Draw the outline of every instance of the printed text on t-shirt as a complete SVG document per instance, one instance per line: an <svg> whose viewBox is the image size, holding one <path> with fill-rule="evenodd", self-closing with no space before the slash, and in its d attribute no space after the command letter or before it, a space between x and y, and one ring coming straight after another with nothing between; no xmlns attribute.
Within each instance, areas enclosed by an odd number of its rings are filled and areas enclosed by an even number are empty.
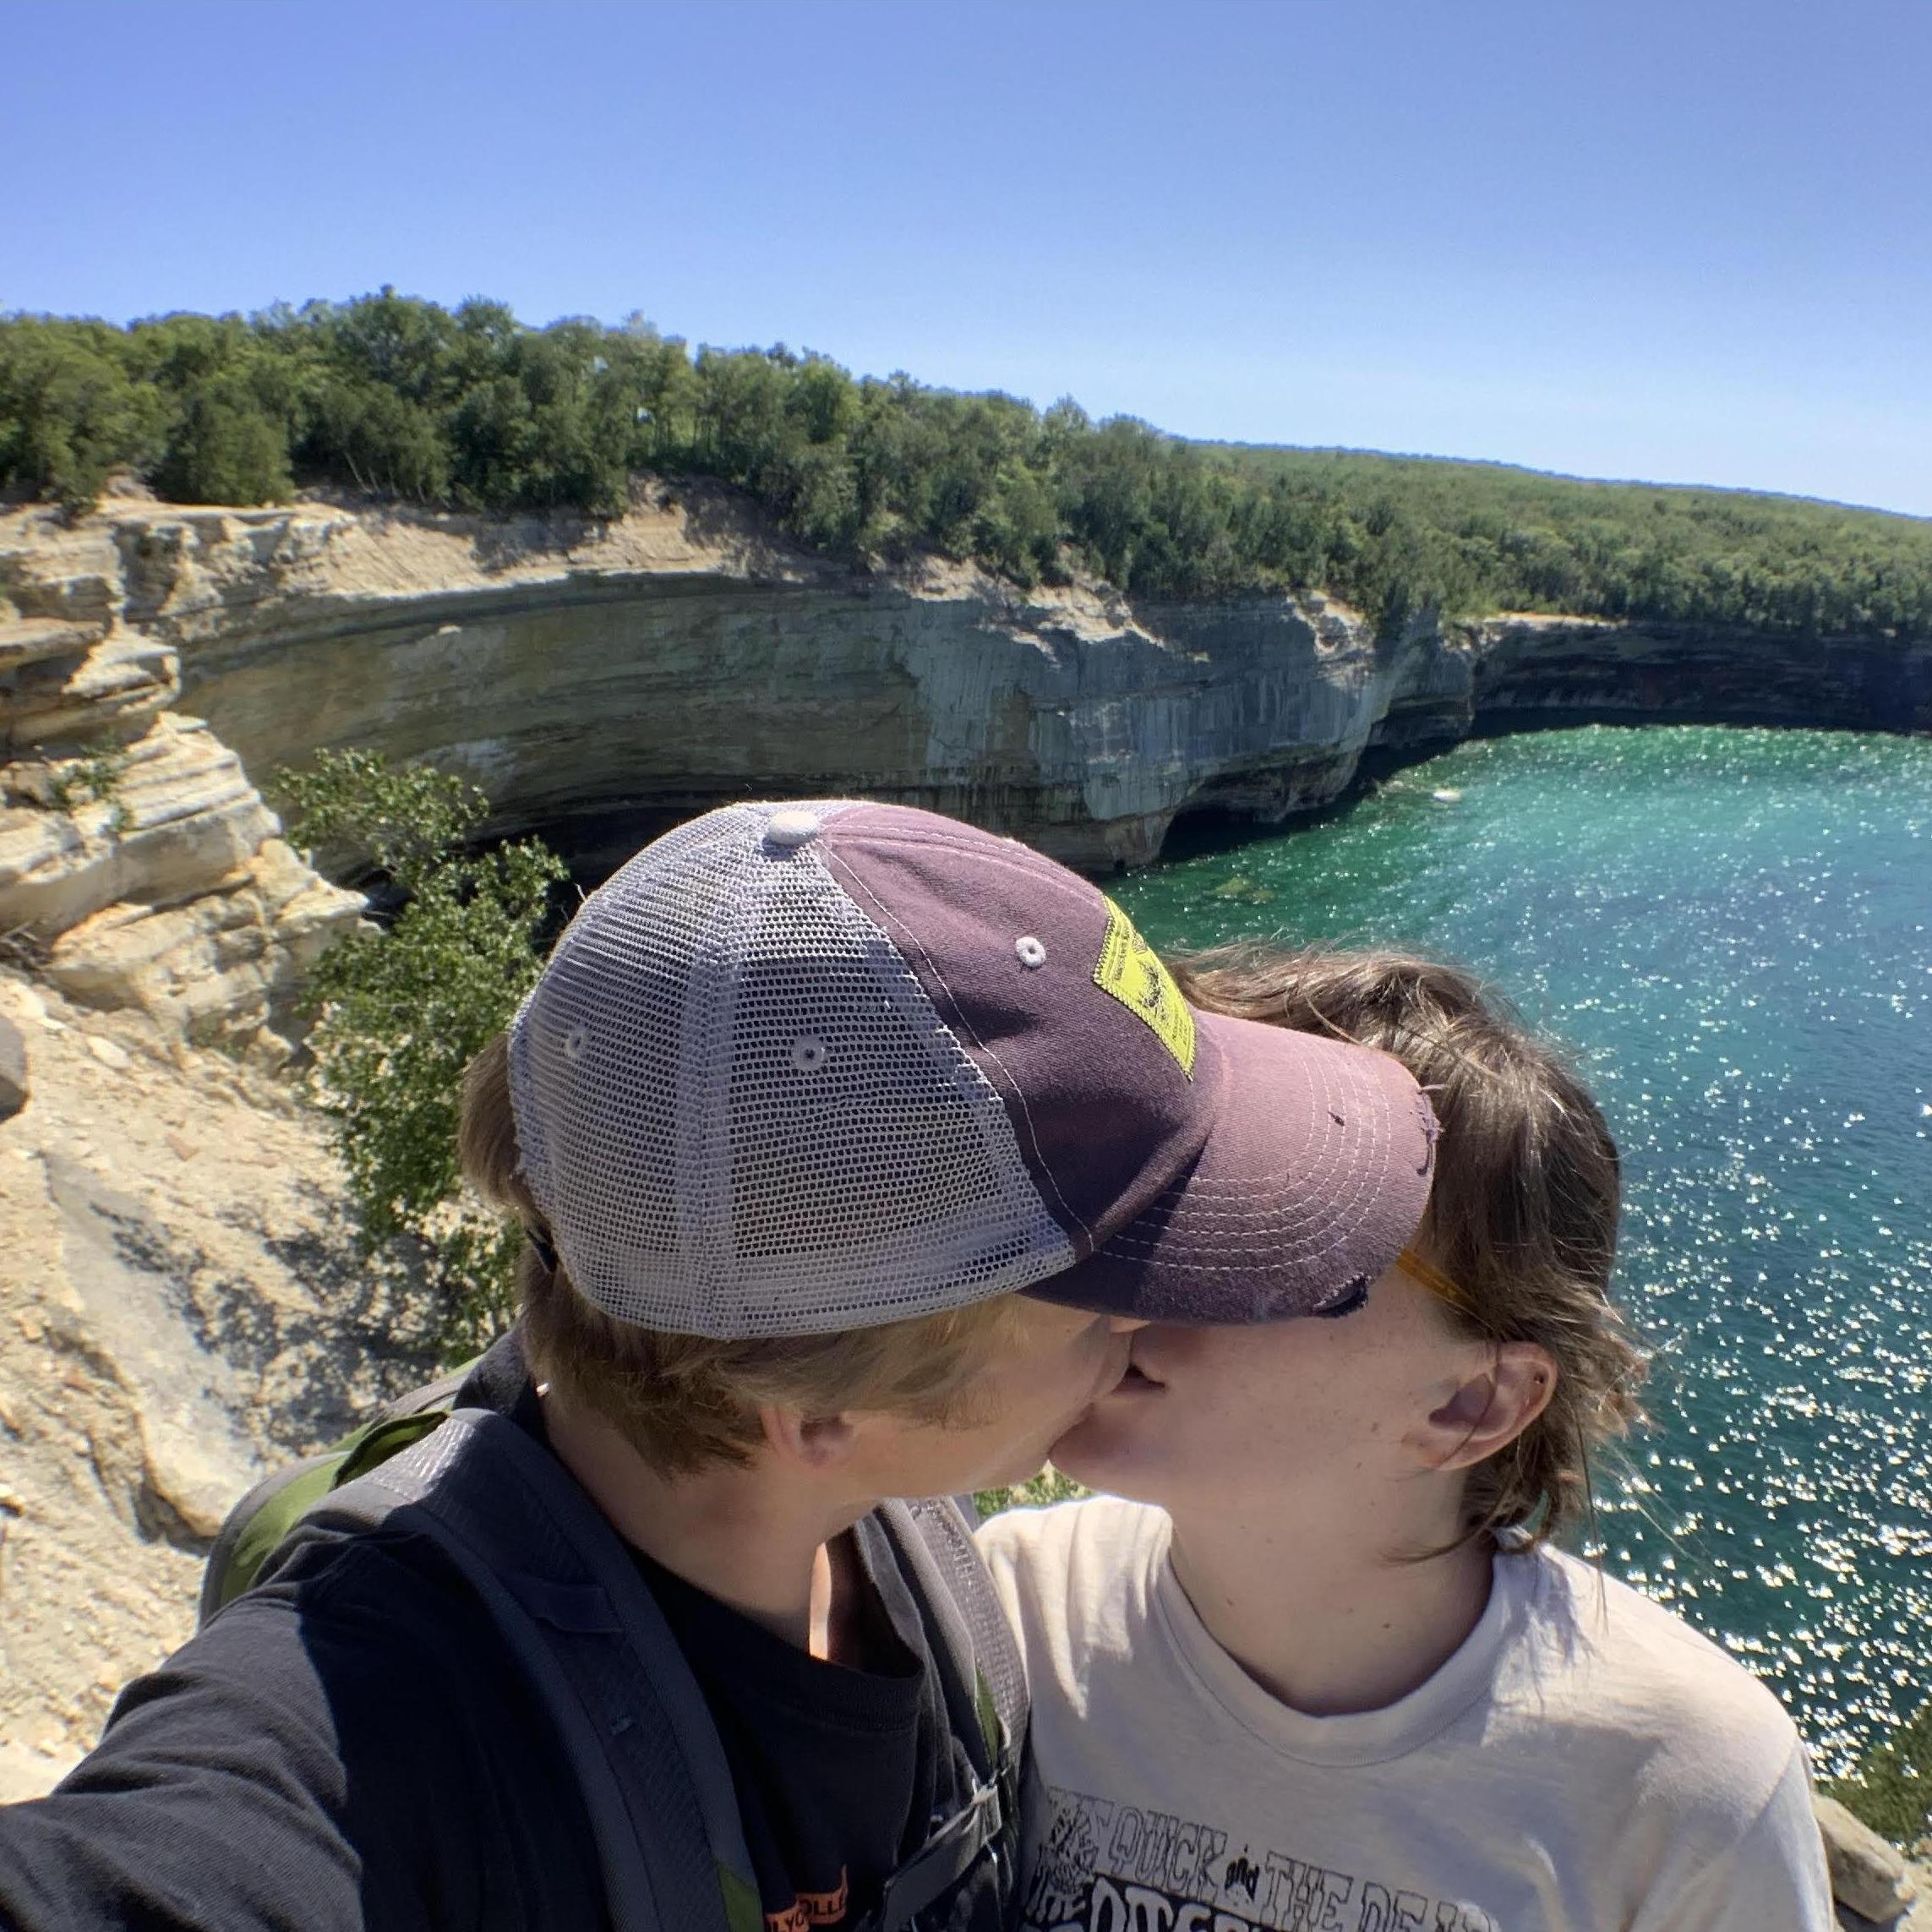
<svg viewBox="0 0 1932 1932"><path fill-rule="evenodd" d="M845 1919L849 1900L848 1872L842 1869L837 1887L821 1892L800 1891L790 1906L782 1912L767 1912L764 1918L769 1932L811 1932L811 1929L838 1926Z"/></svg>
<svg viewBox="0 0 1932 1932"><path fill-rule="evenodd" d="M1195 1820L1052 1787L1051 1820L1029 1877L1023 1914L1025 1932L1504 1932L1487 1913L1464 1901L1436 1899L1403 1886L1397 1879L1333 1870L1269 1847L1230 1846L1228 1833Z"/></svg>

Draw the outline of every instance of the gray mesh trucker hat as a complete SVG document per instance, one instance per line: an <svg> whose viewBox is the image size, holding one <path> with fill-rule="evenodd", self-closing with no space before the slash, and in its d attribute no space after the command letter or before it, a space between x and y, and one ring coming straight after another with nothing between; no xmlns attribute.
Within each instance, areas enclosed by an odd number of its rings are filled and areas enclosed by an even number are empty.
<svg viewBox="0 0 1932 1932"><path fill-rule="evenodd" d="M739 1339L864 1327L1023 1289L1075 1306L1193 1323L1252 1323L1314 1311L1383 1271L1416 1227L1426 1203L1435 1124L1405 1069L1381 1053L1192 1010L1122 912L1098 887L1015 842L910 807L821 801L737 805L704 815L642 849L583 903L510 1027L510 1085L523 1172L576 1287L613 1317L653 1329Z"/></svg>

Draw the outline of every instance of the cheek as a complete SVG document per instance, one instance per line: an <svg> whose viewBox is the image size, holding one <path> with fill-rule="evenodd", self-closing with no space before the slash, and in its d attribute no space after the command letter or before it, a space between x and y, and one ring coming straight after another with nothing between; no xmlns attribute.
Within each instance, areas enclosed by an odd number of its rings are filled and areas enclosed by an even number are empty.
<svg viewBox="0 0 1932 1932"><path fill-rule="evenodd" d="M1155 1403L1151 1420L1165 1426L1191 1461L1210 1457L1222 1471L1264 1473L1305 1465L1343 1431L1355 1409L1346 1354L1304 1323L1231 1335L1218 1331L1176 1360L1168 1398Z"/></svg>
<svg viewBox="0 0 1932 1932"><path fill-rule="evenodd" d="M1064 1411L1069 1404L1088 1400L1112 1342L1105 1321L1087 1320L1071 1325L1041 1326L1030 1329L1005 1356L981 1377L971 1413L994 1424L1024 1427L1031 1421Z"/></svg>
<svg viewBox="0 0 1932 1932"><path fill-rule="evenodd" d="M1208 1331L1176 1352L1173 1372L1173 1384L1192 1407L1249 1414L1269 1412L1291 1404L1312 1379L1308 1350L1295 1345L1297 1339L1284 1323L1277 1328Z"/></svg>

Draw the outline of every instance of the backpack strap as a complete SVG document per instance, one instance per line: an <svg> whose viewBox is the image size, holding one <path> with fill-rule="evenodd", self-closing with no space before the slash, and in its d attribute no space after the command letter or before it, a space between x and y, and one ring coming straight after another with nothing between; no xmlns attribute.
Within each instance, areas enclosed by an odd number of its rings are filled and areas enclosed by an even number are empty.
<svg viewBox="0 0 1932 1932"><path fill-rule="evenodd" d="M1023 1674L1013 1639L960 1510L947 1498L887 1503L878 1513L917 1598L940 1666L956 1731L981 1738L984 1768L965 1806L888 1879L879 1906L858 1932L904 1932L991 1847L996 1856L1014 1851L1028 1708Z"/></svg>
<svg viewBox="0 0 1932 1932"><path fill-rule="evenodd" d="M728 1765L702 1695L679 1647L620 1539L568 1473L510 1419L488 1411L461 1409L418 1443L330 1494L296 1531L291 1546L311 1534L379 1528L428 1535L475 1590L559 1727L592 1824L614 1932L763 1932L763 1914Z"/></svg>
<svg viewBox="0 0 1932 1932"><path fill-rule="evenodd" d="M906 1506L923 1545L932 1558L938 1588L931 1592L935 1604L951 1605L964 1628L971 1664L997 1722L1001 1741L993 1748L1010 1758L1015 1768L1024 1759L1029 1706L1026 1675L1018 1644L987 1570L975 1547L967 1518L953 1499L939 1498L919 1500Z"/></svg>

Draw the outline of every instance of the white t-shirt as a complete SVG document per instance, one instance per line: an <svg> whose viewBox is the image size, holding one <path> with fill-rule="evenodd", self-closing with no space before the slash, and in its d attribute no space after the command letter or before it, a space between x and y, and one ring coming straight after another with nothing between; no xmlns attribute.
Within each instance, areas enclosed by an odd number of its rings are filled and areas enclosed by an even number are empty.
<svg viewBox="0 0 1932 1932"><path fill-rule="evenodd" d="M1827 1932L1835 1921L1803 1749L1793 1724L1766 1688L1677 1617L1574 1558L1542 1552L1498 1556L1489 1604L1470 1638L1427 1682L1390 1706L1367 1713L1312 1718L1270 1697L1208 1635L1168 1563L1169 1519L1151 1507L1102 1499L993 1518L980 1542L1021 1640L1031 1691L1036 1778L1028 1808L1023 1925L1036 1932Z"/></svg>

